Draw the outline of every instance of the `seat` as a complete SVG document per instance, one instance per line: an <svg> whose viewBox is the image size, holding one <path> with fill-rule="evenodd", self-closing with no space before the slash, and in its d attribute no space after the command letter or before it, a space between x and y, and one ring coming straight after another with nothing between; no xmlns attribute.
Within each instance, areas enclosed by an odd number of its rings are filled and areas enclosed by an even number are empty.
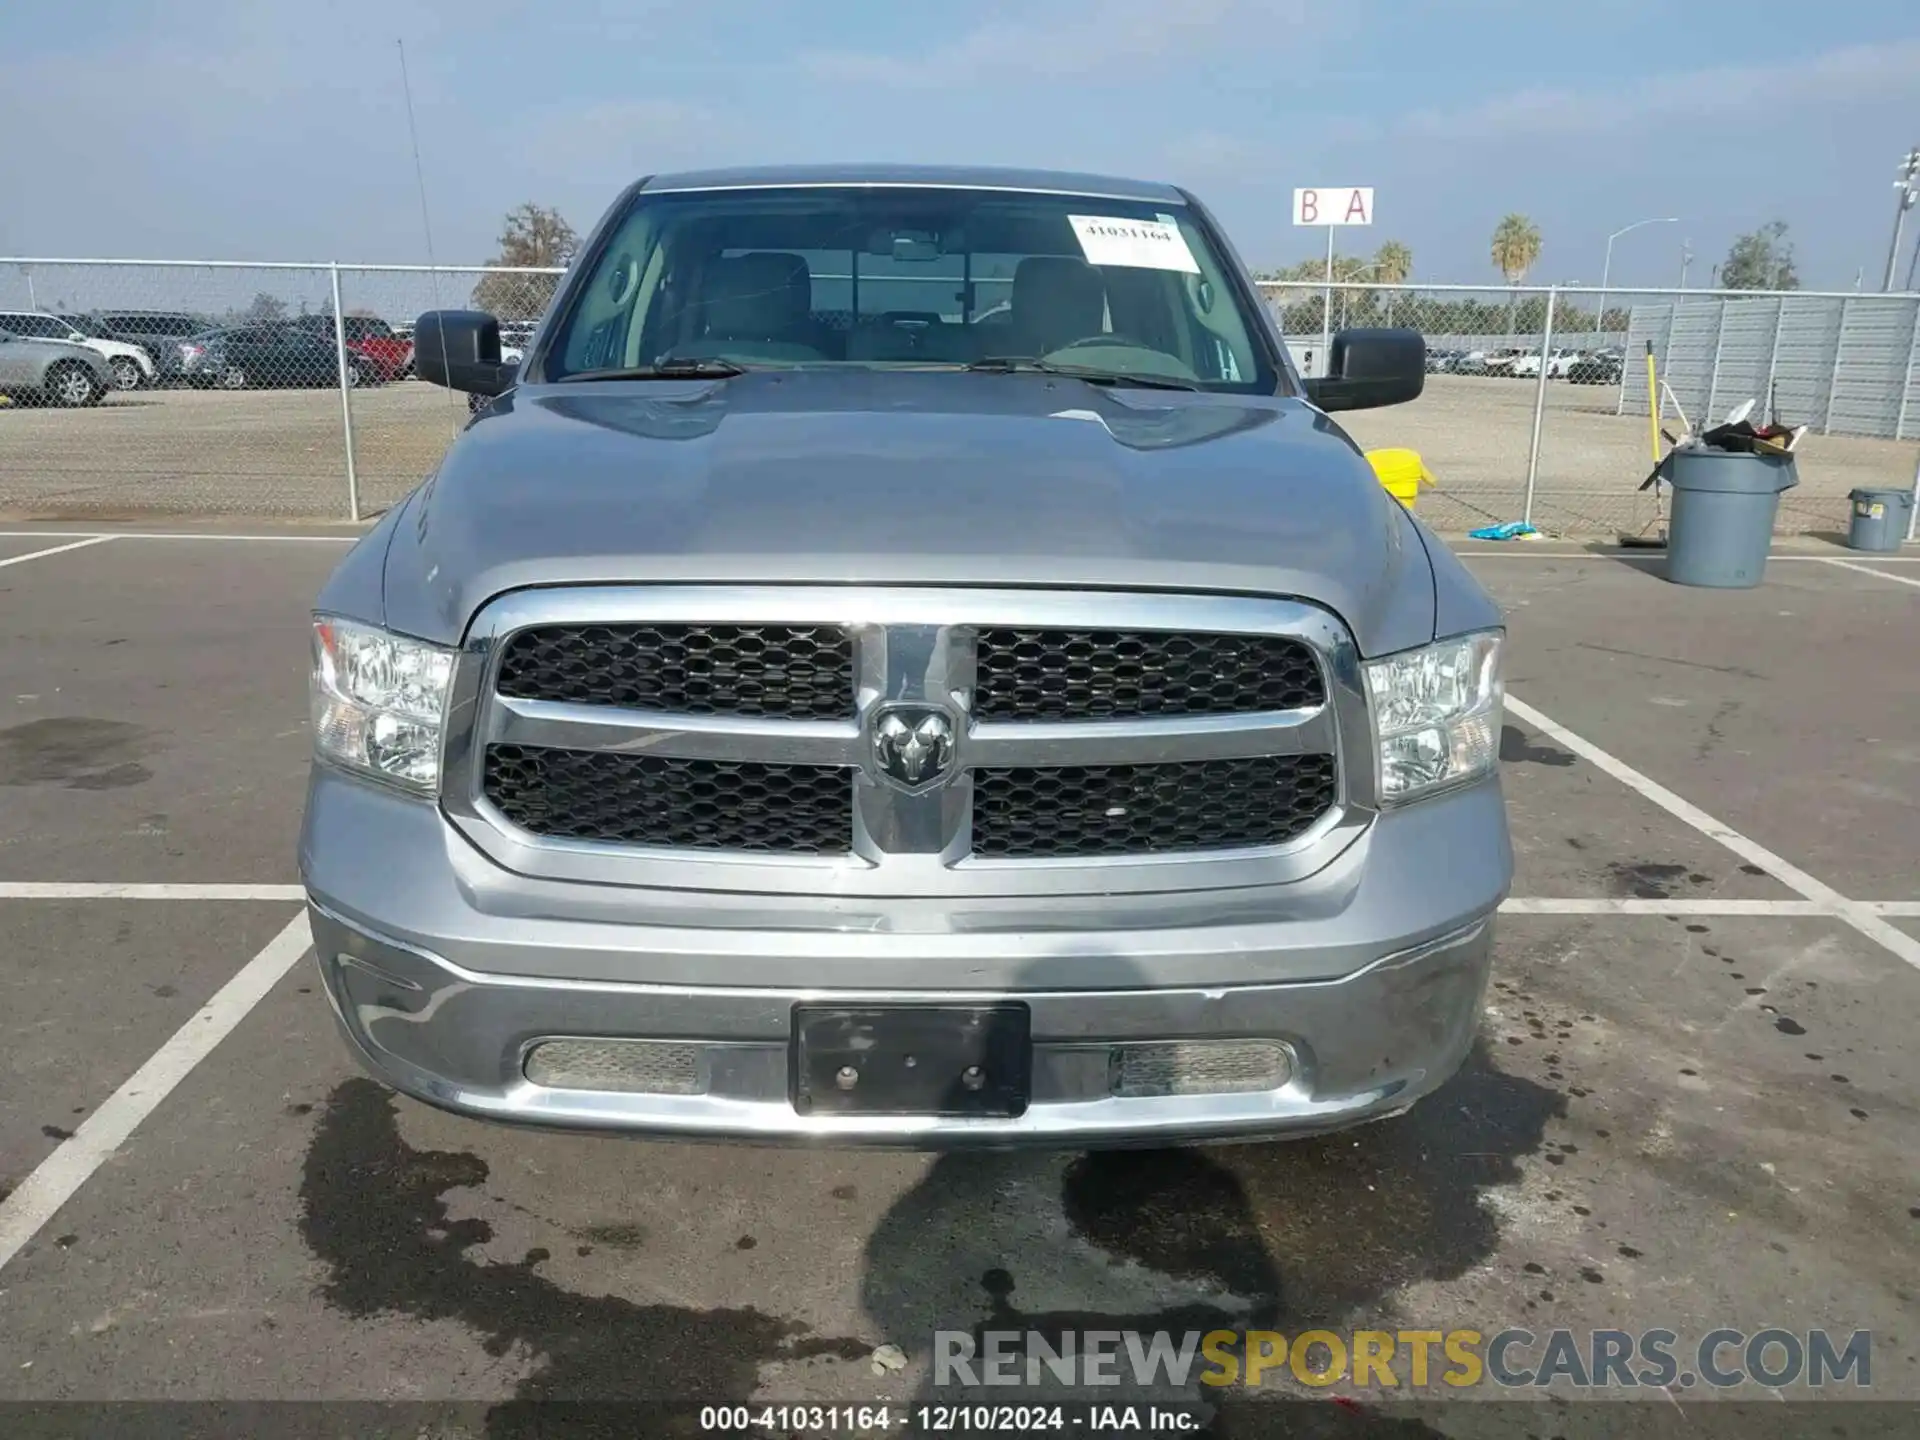
<svg viewBox="0 0 1920 1440"><path fill-rule="evenodd" d="M1076 340L1103 333L1106 314L1106 287L1100 272L1083 260L1067 256L1029 256L1018 262L1011 290L1010 309L1012 354L1027 356L1042 356Z"/></svg>
<svg viewBox="0 0 1920 1440"><path fill-rule="evenodd" d="M724 340L808 344L812 340L811 311L812 291L810 270L802 256L781 252L758 252L713 261L708 270L703 294L704 334L709 340Z"/></svg>

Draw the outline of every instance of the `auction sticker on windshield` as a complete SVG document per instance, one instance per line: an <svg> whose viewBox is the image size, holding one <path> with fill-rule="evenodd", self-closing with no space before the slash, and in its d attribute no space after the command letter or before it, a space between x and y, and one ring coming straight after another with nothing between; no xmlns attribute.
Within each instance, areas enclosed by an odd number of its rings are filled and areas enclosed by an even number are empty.
<svg viewBox="0 0 1920 1440"><path fill-rule="evenodd" d="M1112 265L1199 273L1199 268L1177 224L1164 220L1143 221L1121 217L1069 215L1069 220L1087 261L1096 266Z"/></svg>

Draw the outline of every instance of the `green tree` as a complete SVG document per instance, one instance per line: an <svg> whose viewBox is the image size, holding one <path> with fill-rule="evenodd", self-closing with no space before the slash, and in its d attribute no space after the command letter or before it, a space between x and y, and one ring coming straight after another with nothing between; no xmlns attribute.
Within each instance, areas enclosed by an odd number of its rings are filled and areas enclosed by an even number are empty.
<svg viewBox="0 0 1920 1440"><path fill-rule="evenodd" d="M1727 289L1790 290L1800 288L1794 262L1794 247L1787 237L1787 225L1776 219L1753 232L1739 236L1732 244L1720 272L1720 283Z"/></svg>
<svg viewBox="0 0 1920 1440"><path fill-rule="evenodd" d="M286 319L288 306L285 301L266 292L258 292L242 313L242 319L248 324L272 324Z"/></svg>
<svg viewBox="0 0 1920 1440"><path fill-rule="evenodd" d="M1492 262L1503 275L1510 286L1518 287L1540 256L1542 241L1538 226L1523 214L1509 213L1497 225L1492 236L1490 250ZM1509 305L1508 316L1509 335L1514 331L1516 294Z"/></svg>
<svg viewBox="0 0 1920 1440"><path fill-rule="evenodd" d="M563 267L570 263L579 247L578 235L558 211L529 201L509 212L504 218L498 253L488 264L507 270L529 267ZM536 320L544 313L557 288L558 275L490 273L483 276L473 289L471 304L504 320Z"/></svg>
<svg viewBox="0 0 1920 1440"><path fill-rule="evenodd" d="M1410 278L1413 268L1413 256L1409 247L1395 239L1382 243L1374 257L1374 277L1383 284L1403 285ZM1396 295L1388 292L1386 324L1393 325Z"/></svg>

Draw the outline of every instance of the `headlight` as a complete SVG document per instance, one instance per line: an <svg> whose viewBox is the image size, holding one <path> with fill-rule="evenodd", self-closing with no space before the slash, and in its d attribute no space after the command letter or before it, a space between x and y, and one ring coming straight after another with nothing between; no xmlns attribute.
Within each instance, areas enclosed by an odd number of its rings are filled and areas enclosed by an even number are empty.
<svg viewBox="0 0 1920 1440"><path fill-rule="evenodd" d="M312 716L317 754L331 762L425 795L438 789L445 710L454 661L453 651L363 625L323 616L313 620Z"/></svg>
<svg viewBox="0 0 1920 1440"><path fill-rule="evenodd" d="M1447 640L1366 664L1374 728L1379 747L1381 803L1402 803L1483 775L1492 769L1497 755L1504 689L1501 662L1504 633L1493 630Z"/></svg>

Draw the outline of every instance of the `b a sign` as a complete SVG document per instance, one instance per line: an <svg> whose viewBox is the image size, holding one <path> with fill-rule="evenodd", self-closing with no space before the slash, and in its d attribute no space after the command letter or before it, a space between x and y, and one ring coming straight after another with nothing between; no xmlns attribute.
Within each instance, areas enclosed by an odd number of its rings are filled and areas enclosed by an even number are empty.
<svg viewBox="0 0 1920 1440"><path fill-rule="evenodd" d="M1297 226L1322 226L1369 225L1373 222L1374 190L1370 187L1295 188L1293 207L1293 223Z"/></svg>

